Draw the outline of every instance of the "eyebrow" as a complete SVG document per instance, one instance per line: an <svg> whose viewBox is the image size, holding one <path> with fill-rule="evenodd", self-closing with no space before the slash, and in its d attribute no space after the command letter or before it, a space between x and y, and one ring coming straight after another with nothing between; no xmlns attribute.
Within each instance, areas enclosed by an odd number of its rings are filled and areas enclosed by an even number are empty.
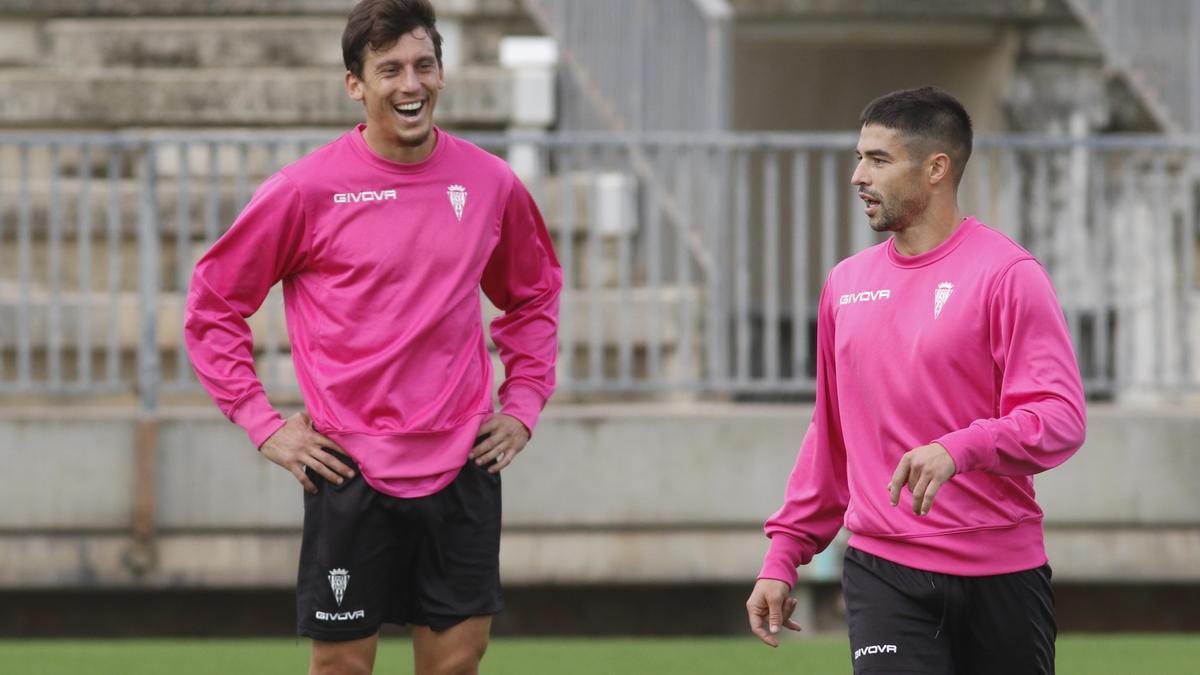
<svg viewBox="0 0 1200 675"><path fill-rule="evenodd" d="M374 68L377 70L381 70L390 67L399 67L403 65L403 61L396 59L387 59L376 64ZM414 60L414 64L419 65L425 63L435 62L436 58L433 56L427 56L423 55L418 57Z"/></svg>
<svg viewBox="0 0 1200 675"><path fill-rule="evenodd" d="M859 153L863 156L873 158L893 159L892 155L886 151L881 149L872 149Z"/></svg>

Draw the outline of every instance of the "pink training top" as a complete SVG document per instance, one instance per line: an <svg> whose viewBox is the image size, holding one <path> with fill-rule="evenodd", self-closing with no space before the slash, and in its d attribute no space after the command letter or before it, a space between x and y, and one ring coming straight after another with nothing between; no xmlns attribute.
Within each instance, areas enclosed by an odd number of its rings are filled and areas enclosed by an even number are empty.
<svg viewBox="0 0 1200 675"><path fill-rule="evenodd" d="M381 159L368 148L361 126L267 178L227 233L197 263L187 298L185 338L196 373L223 413L245 429L257 448L285 423L268 401L253 365L251 332L245 319L257 310L274 284L282 279L289 337L300 389L316 430L337 442L354 458L368 484L387 494L405 498L431 494L451 482L466 461L480 425L492 413L492 369L482 327L480 287L503 313L490 328L508 375L499 391L503 412L517 418L531 431L555 384L556 338L561 271L544 223L529 193L502 160L438 129L434 151L421 163L403 164Z"/></svg>
<svg viewBox="0 0 1200 675"><path fill-rule="evenodd" d="M819 303L817 397L815 409L787 487L784 505L764 525L771 543L759 576L795 584L797 567L829 544L845 521L852 547L913 568L965 576L993 575L1035 568L1046 562L1041 521L1031 476L1064 462L1083 444L1086 423L1083 391L1065 320L1048 275L1026 250L996 231L969 217L939 247L914 257L899 255L890 239L842 262L831 271ZM887 486L903 453L931 442L943 444L955 462L957 474L938 490L931 512L921 517L913 515L910 490L904 488L899 506L891 507Z"/></svg>

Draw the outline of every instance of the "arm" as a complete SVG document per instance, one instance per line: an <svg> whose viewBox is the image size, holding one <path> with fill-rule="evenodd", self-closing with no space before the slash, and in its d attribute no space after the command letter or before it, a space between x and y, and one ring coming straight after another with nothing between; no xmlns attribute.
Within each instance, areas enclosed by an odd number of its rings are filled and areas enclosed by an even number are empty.
<svg viewBox="0 0 1200 675"><path fill-rule="evenodd" d="M232 226L197 263L189 289L185 313L184 337L196 375L225 416L245 429L253 444L268 458L289 470L310 493L316 488L304 473L305 466L336 482L341 482L335 471L349 477L352 471L320 448L338 446L311 429L311 422L302 412L285 421L270 404L254 368L252 335L246 319L259 309L271 287L281 279L302 270L307 261L309 237L302 202L294 185L281 172L266 180Z"/></svg>
<svg viewBox="0 0 1200 675"><path fill-rule="evenodd" d="M496 459L492 472L502 470L523 447L535 427L539 415L554 388L557 351L557 330L562 273L549 234L535 203L521 182L515 177L502 217L500 240L484 271L481 285L489 300L504 313L491 322L490 330L507 373L499 391L502 412L485 423L479 433L492 435L472 451L472 457L482 464Z"/></svg>
<svg viewBox="0 0 1200 675"><path fill-rule="evenodd" d="M841 527L849 497L846 469L846 456L840 423L834 356L834 326L832 304L826 296L828 281L821 297L818 318L817 358L818 362L816 406L788 483L783 506L767 520L764 529L771 543L747 606L751 630L767 645L774 647L779 644L774 636L782 626L794 630L801 629L790 618L796 602L787 595L796 580L796 568L829 545Z"/></svg>
<svg viewBox="0 0 1200 675"><path fill-rule="evenodd" d="M816 407L788 482L783 506L765 522L764 532L772 541L758 577L784 581L789 587L795 584L797 567L808 562L831 542L841 527L849 497L846 468L846 455L840 422L834 356L834 329L832 303L823 290L818 318L817 355L818 366Z"/></svg>
<svg viewBox="0 0 1200 675"><path fill-rule="evenodd" d="M958 473L977 470L1012 476L1037 474L1064 462L1083 444L1086 428L1085 402L1078 367L1064 316L1047 273L1036 260L1024 259L1011 265L997 282L989 305L991 349L1000 376L999 417L976 420L965 429L957 430L935 440L951 455Z"/></svg>

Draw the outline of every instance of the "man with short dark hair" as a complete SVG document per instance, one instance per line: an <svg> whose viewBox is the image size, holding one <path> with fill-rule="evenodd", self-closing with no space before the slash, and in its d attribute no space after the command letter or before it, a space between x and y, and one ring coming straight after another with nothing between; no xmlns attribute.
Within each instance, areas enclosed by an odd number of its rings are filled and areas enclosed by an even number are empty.
<svg viewBox="0 0 1200 675"><path fill-rule="evenodd" d="M435 127L431 116L444 83L435 13L428 0L363 0L351 12L343 38L347 93L364 106L367 122L268 178L227 233L198 262L189 291L185 334L196 373L227 417L244 427L261 454L291 472L307 493L297 592L298 632L313 639L311 673L370 673L373 667L379 628L386 622L412 625L417 674L475 673L487 646L492 615L502 610L499 576L500 474L523 449L554 386L560 269L545 226L529 193L503 161ZM285 420L272 408L254 371L251 334L246 322L278 280L283 282L292 353L306 410ZM490 324L507 376L500 390L501 412L493 415L492 370L481 321L480 287L504 314Z"/></svg>
<svg viewBox="0 0 1200 675"><path fill-rule="evenodd" d="M800 629L791 618L796 602L788 596L799 566L829 545L843 524L851 533L844 562L843 579L854 673L1005 674L1053 673L1056 628L1050 574L1043 543L1042 513L1035 500L1032 475L1061 464L1083 444L1086 421L1082 386L1067 327L1048 275L1033 256L1002 234L959 212L956 191L972 148L971 121L960 103L941 89L927 87L888 94L869 104L862 115L853 179L873 230L893 233L889 240L844 260L829 273L819 304L817 396L814 413L788 484L784 504L765 524L770 547L747 607L751 630L771 647L781 627Z"/></svg>

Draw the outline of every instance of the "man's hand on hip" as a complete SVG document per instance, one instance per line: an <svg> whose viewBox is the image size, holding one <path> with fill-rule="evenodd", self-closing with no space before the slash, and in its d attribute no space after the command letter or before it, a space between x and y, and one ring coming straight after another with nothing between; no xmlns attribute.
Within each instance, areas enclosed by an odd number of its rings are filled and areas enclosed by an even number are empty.
<svg viewBox="0 0 1200 675"><path fill-rule="evenodd" d="M509 465L518 453L522 451L529 440L530 435L523 423L511 416L498 412L482 424L478 431L479 436L487 436L471 449L470 458L482 467L494 461L488 469L489 473L497 473Z"/></svg>
<svg viewBox="0 0 1200 675"><path fill-rule="evenodd" d="M268 438L260 448L261 454L292 473L307 492L316 494L317 488L305 473L306 467L334 484L341 484L344 479L354 478L354 471L329 453L326 448L348 454L334 442L313 429L311 419L301 411L289 417L283 426Z"/></svg>
<svg viewBox="0 0 1200 675"><path fill-rule="evenodd" d="M926 515L932 507L934 498L940 487L956 474L956 467L953 459L945 448L937 442L913 449L903 455L888 486L892 506L897 506L903 486L907 485L912 493L912 506L914 514L921 516Z"/></svg>
<svg viewBox="0 0 1200 675"><path fill-rule="evenodd" d="M803 630L791 617L799 603L789 595L790 589L786 583L773 579L758 579L746 604L751 631L764 643L772 647L779 647L777 636L781 626L797 632Z"/></svg>

